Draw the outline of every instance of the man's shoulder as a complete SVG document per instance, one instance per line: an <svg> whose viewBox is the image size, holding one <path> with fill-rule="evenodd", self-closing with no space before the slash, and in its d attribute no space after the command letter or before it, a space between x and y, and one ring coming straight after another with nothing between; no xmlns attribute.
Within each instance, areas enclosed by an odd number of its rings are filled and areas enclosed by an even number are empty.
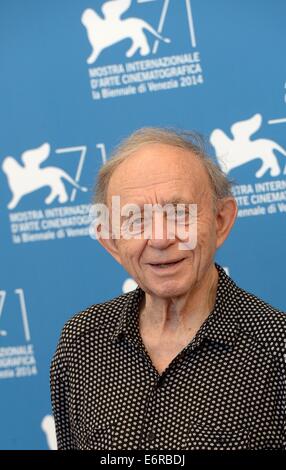
<svg viewBox="0 0 286 470"><path fill-rule="evenodd" d="M283 346L285 349L286 343L286 312L279 309L268 303L264 300L240 287L236 286L237 298L239 306L238 317L238 321L242 330L247 334L250 335L262 344L266 345L270 349L274 350Z"/></svg>
<svg viewBox="0 0 286 470"><path fill-rule="evenodd" d="M113 298L100 303L96 303L89 306L83 310L73 315L65 324L62 330L61 339L66 342L73 342L78 337L87 334L92 330L101 329L99 328L104 327L106 333L110 329L114 328L120 314L126 303L131 296L133 291L130 292L121 294Z"/></svg>

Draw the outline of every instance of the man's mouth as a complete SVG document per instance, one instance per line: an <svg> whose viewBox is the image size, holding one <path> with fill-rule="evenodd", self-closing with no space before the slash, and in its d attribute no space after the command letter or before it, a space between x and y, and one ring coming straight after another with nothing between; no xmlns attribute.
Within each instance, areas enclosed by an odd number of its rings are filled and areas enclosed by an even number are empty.
<svg viewBox="0 0 286 470"><path fill-rule="evenodd" d="M164 263L150 263L151 266L157 268L166 268L174 266L179 264L184 259L179 259L181 260L172 261Z"/></svg>

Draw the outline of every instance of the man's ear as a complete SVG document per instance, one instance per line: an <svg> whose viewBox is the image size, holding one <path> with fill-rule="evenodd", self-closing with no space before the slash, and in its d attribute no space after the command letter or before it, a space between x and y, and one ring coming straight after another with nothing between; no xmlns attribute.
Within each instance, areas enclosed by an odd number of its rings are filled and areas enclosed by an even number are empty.
<svg viewBox="0 0 286 470"><path fill-rule="evenodd" d="M122 264L119 254L117 246L117 240L112 238L111 236L108 238L103 238L100 236L97 240L113 257L119 264Z"/></svg>
<svg viewBox="0 0 286 470"><path fill-rule="evenodd" d="M236 202L233 197L227 197L218 201L217 207L216 218L216 232L217 236L216 247L219 248L224 242L227 238L234 223L236 219L238 210Z"/></svg>

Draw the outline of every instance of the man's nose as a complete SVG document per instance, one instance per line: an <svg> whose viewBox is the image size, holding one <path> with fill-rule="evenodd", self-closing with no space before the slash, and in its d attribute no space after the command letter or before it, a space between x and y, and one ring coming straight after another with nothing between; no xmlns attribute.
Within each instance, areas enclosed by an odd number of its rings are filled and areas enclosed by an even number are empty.
<svg viewBox="0 0 286 470"><path fill-rule="evenodd" d="M148 242L149 246L151 246L155 248L162 249L167 247L175 242L175 237L174 230L172 224L167 220L167 216L165 214L155 213L152 219L152 227L149 231Z"/></svg>

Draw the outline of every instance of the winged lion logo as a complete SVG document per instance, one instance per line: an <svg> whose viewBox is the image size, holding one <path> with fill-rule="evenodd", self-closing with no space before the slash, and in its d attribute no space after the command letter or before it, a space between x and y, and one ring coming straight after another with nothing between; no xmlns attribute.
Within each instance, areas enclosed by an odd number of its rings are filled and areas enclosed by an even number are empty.
<svg viewBox="0 0 286 470"><path fill-rule="evenodd" d="M81 18L82 23L86 29L88 38L93 50L87 60L88 65L96 61L103 50L125 39L131 39L132 43L131 46L126 53L126 57L131 58L137 51L142 56L147 56L150 52L150 48L145 31L146 30L158 39L166 43L171 43L170 39L164 37L160 34L148 23L140 18L133 17L122 19L122 15L131 7L132 0L109 0L102 5L101 10L103 18L96 13L93 9L89 8L84 11Z"/></svg>
<svg viewBox="0 0 286 470"><path fill-rule="evenodd" d="M271 177L279 176L281 172L277 157L273 151L276 151L286 156L286 152L284 148L274 141L269 139L259 139L251 140L251 136L260 129L262 122L262 115L258 113L248 119L234 123L231 127L232 139L221 129L215 129L210 136L210 143L215 147L216 156L220 158L219 162L223 170L228 173L234 168L251 161L255 159L260 159L262 163L261 167L256 171L255 176L260 179L269 169Z"/></svg>
<svg viewBox="0 0 286 470"><path fill-rule="evenodd" d="M23 165L20 164L16 159L11 156L5 157L2 164L2 169L7 178L9 187L12 193L12 198L7 207L13 210L24 196L43 187L48 186L51 191L45 199L45 204L51 204L57 197L60 203L66 203L69 198L64 184L62 180L66 180L75 187L83 191L89 190L81 186L63 170L60 168L51 166L43 168L39 166L49 157L50 151L50 146L47 142L36 148L28 150L22 153L21 158Z"/></svg>

